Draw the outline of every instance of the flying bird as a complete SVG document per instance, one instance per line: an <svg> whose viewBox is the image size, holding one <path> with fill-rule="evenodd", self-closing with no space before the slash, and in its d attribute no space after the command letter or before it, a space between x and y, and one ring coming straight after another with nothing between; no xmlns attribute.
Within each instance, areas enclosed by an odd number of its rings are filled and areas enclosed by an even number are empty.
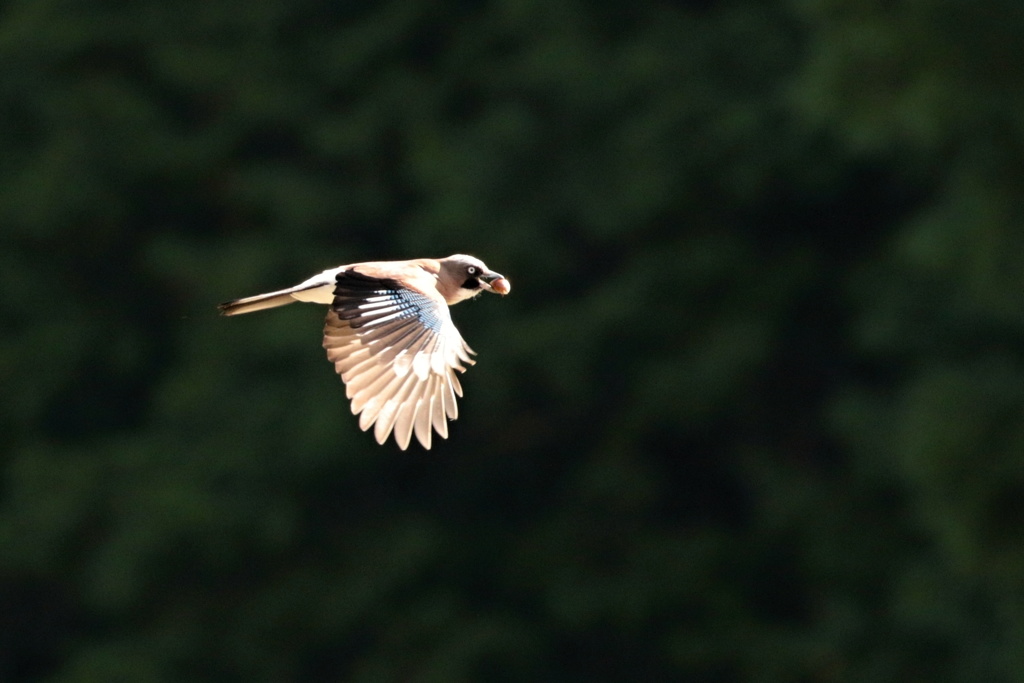
<svg viewBox="0 0 1024 683"><path fill-rule="evenodd" d="M382 445L393 431L396 444L405 451L414 433L425 450L431 448L432 430L447 439L447 421L458 418L456 396L462 397L462 389L455 371L464 372L475 354L454 325L448 307L487 291L506 296L511 288L509 281L474 257L458 254L446 258L356 263L328 269L291 288L220 303L221 315L232 316L281 306L298 301L330 305L323 332L323 346L346 387L353 414L359 415L359 426L364 431L373 425L376 441Z"/></svg>

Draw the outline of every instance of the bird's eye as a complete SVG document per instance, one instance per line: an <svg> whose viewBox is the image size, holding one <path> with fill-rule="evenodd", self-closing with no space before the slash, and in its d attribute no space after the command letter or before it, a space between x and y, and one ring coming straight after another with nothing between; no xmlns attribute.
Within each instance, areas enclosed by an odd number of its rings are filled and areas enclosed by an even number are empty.
<svg viewBox="0 0 1024 683"><path fill-rule="evenodd" d="M472 276L472 275L476 275L478 271L477 267L473 266L469 266L467 269L467 273Z"/></svg>

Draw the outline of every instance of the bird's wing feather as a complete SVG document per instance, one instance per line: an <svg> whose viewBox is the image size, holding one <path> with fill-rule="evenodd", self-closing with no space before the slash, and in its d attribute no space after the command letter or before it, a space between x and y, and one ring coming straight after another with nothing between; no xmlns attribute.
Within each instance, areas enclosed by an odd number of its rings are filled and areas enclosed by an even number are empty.
<svg viewBox="0 0 1024 683"><path fill-rule="evenodd" d="M404 451L414 434L425 449L431 448L431 426L442 438L447 438L447 419L456 419L458 412L454 396L463 394L455 371L464 372L474 352L468 347L453 323L446 302L432 285L434 277L414 262L397 268L357 266L338 272L333 303L325 321L323 347L344 382L353 413L360 414L359 426L365 431L373 425L376 440L382 444L393 431L397 443Z"/></svg>

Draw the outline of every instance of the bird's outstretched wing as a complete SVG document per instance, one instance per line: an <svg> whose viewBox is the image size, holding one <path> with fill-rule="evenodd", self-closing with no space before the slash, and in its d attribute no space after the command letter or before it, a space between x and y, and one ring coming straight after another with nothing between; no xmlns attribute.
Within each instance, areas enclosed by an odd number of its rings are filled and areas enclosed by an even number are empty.
<svg viewBox="0 0 1024 683"><path fill-rule="evenodd" d="M326 319L323 344L328 357L345 383L353 414L360 414L359 427L365 431L373 424L377 443L383 443L393 431L399 448L406 449L413 433L426 450L431 447L432 429L447 439L447 420L457 418L456 396L462 396L462 389L455 371L464 372L466 364L474 364L469 354L474 354L455 327L443 297L426 287L421 290L392 278L369 275L350 269L338 273L333 305Z"/></svg>

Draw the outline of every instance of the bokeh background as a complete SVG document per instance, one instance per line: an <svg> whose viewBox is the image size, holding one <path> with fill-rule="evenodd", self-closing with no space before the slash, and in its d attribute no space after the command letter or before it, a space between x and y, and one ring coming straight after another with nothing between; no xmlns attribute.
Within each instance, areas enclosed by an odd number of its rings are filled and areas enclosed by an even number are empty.
<svg viewBox="0 0 1024 683"><path fill-rule="evenodd" d="M1024 5L1018 0L692 0L688 2L193 0L9 0L0 13L0 681L311 681L688 681L701 682L1016 681L1024 679L1024 110ZM319 342L324 308L301 305L231 320L217 317L217 302L293 284L326 267L364 260L474 253L513 281L511 297L483 296L452 311L478 358L449 441L403 453L360 432Z"/></svg>

